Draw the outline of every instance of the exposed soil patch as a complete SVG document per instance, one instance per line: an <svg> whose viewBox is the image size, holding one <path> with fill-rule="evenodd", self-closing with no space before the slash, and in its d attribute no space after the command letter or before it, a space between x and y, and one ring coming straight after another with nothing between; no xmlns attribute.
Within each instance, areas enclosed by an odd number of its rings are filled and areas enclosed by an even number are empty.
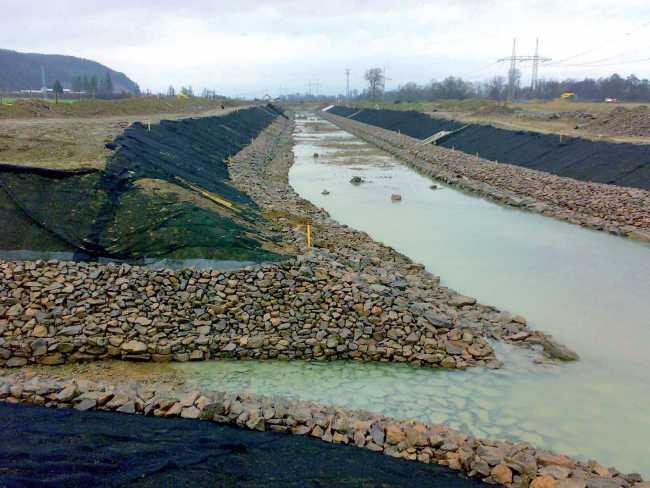
<svg viewBox="0 0 650 488"><path fill-rule="evenodd" d="M615 108L610 114L599 116L585 127L592 132L615 135L650 137L650 111L647 106L641 106L631 109L627 109L623 107Z"/></svg>

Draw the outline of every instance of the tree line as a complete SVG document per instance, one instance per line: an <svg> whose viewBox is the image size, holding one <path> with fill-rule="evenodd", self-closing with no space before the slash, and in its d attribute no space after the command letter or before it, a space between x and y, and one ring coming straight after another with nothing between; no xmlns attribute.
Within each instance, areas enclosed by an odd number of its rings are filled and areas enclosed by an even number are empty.
<svg viewBox="0 0 650 488"><path fill-rule="evenodd" d="M382 68L371 68L365 72L367 88L355 97L359 99L377 100L380 96L384 101L400 102L427 101L443 99L451 99L484 98L496 100L505 100L508 95L508 82L503 76L497 76L487 81L477 82L469 82L459 77L449 76L441 81L433 80L424 84L408 82L392 90L384 90L385 82ZM577 99L598 101L610 98L626 101L650 101L650 82L646 79L639 79L635 74L624 78L617 73L607 77L595 78L555 80L539 80L536 88L515 86L514 99L539 99L548 100L560 97L564 93L569 92L574 93Z"/></svg>
<svg viewBox="0 0 650 488"><path fill-rule="evenodd" d="M111 96L114 92L114 88L112 78L110 72L107 71L103 77L99 79L96 75L89 76L85 75L77 75L72 77L71 84L71 90L78 93L83 92L87 93L93 96Z"/></svg>

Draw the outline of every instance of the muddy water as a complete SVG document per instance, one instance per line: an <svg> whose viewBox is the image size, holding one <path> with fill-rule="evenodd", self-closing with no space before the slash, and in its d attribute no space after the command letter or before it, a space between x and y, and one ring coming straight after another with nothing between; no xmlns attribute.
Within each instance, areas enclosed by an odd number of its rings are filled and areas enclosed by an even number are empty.
<svg viewBox="0 0 650 488"><path fill-rule="evenodd" d="M532 326L550 332L580 353L582 360L561 366L535 365L522 350L501 346L497 350L507 366L501 371L474 369L463 372L436 371L400 365L343 363L217 362L177 366L198 383L228 389L289 396L380 412L400 418L412 418L448 424L478 436L526 441L582 458L594 458L623 470L640 472L650 477L650 379L650 247L536 215L506 208L449 188L430 190L431 182L390 157L324 121L298 119L294 164L289 182L304 197L329 211L333 217L397 249L442 277L442 283L482 301L526 316ZM356 174L368 181L355 187L348 182ZM401 193L402 202L391 202L391 193Z"/></svg>

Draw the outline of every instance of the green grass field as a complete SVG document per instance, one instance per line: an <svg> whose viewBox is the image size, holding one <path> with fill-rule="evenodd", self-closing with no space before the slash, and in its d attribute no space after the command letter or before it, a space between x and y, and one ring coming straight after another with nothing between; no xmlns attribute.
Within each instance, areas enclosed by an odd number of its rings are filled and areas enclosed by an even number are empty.
<svg viewBox="0 0 650 488"><path fill-rule="evenodd" d="M55 99L52 97L47 100L27 98L2 97L1 104L6 105L12 105L16 103L20 103L21 101L25 101L34 100L43 101L49 104L56 104ZM80 100L72 99L59 99L58 102L60 104L67 104L76 103Z"/></svg>

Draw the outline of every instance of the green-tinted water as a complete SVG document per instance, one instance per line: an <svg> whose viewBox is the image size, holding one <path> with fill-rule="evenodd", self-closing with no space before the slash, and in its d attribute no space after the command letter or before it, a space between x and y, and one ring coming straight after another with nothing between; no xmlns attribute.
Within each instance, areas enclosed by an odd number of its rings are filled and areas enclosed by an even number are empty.
<svg viewBox="0 0 650 488"><path fill-rule="evenodd" d="M428 188L432 182L328 123L300 120L297 128L296 162L290 174L291 185L304 197L327 209L336 220L369 233L372 237L398 249L442 277L443 284L483 301L528 317L531 326L550 332L581 354L580 362L558 366L535 366L524 351L501 345L498 350L506 365L502 371L475 369L463 372L434 371L401 365L349 363L217 362L177 366L199 382L232 391L243 390L264 394L278 394L380 412L397 417L445 423L479 436L527 441L568 454L595 459L623 470L638 471L650 477L650 379L650 246L592 231L533 214L505 208L445 187L435 191ZM356 186L348 182L356 174L369 182ZM401 193L402 202L391 202L391 193Z"/></svg>

